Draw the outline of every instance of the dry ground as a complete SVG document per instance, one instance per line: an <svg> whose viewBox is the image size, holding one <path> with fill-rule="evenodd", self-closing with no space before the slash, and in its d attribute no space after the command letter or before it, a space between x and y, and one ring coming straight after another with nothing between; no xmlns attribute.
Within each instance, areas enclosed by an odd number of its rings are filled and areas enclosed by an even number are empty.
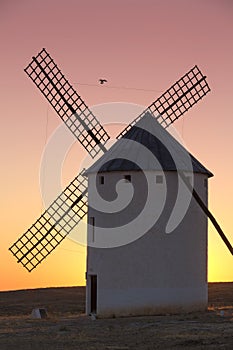
<svg viewBox="0 0 233 350"><path fill-rule="evenodd" d="M233 349L233 283L209 283L209 308L208 312L176 315L106 319L91 320L91 318L84 315L85 287L55 288L5 292L0 292L0 350L26 350L30 349L37 350L77 349L86 350L98 349L115 350L138 349L142 350L161 349ZM41 320L30 318L31 310L36 307L46 307L49 317Z"/></svg>

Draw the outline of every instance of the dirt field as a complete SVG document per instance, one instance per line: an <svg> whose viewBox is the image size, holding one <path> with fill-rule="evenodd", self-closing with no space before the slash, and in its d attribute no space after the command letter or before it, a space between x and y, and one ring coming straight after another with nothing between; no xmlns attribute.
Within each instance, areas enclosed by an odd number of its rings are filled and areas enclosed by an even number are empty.
<svg viewBox="0 0 233 350"><path fill-rule="evenodd" d="M209 311L202 313L193 313L186 315L175 315L105 319L90 320L92 319L84 315L85 287L55 288L19 291L5 292L0 292L0 350L19 350L38 349L42 350L73 349L90 350L94 349L119 350L138 349L142 350L159 349L233 349L233 283L209 283ZM30 319L31 310L36 307L46 307L49 317L46 319Z"/></svg>

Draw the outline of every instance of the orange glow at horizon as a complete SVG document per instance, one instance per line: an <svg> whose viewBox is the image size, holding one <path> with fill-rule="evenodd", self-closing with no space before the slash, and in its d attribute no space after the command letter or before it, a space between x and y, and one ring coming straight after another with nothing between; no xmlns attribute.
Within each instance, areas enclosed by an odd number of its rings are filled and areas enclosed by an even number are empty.
<svg viewBox="0 0 233 350"><path fill-rule="evenodd" d="M116 2L107 0L89 0L85 2L70 0L56 4L56 12L52 0L33 1L24 0L20 2L8 1L0 3L0 34L2 45L1 60L1 138L1 193L0 290L7 290L57 286L85 285L86 247L67 239L35 270L29 273L14 259L8 249L44 211L39 182L40 165L45 145L61 121L51 109L43 97L23 71L33 56L45 46L67 78L89 106L111 102L125 102L148 106L196 63L206 76L212 91L180 120L175 125L185 142L189 151L215 175L209 181L209 208L233 245L232 214L233 187L232 183L233 163L232 112L233 48L232 44L233 26L233 3L227 0L218 1L186 0L167 1L159 0L120 0ZM233 259L215 229L209 224L209 281L233 281ZM85 152L78 143L73 145L64 162L62 173L62 187L72 180L85 156ZM98 79L103 77L109 80L107 84L98 87ZM118 122L111 114L108 120L109 124ZM114 133L117 127L109 125L110 132ZM45 177L47 168L45 164Z"/></svg>

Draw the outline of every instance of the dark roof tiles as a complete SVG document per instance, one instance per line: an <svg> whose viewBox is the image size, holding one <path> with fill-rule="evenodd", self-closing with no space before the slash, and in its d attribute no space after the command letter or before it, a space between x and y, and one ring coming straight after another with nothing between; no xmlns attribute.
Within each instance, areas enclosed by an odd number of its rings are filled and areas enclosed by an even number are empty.
<svg viewBox="0 0 233 350"><path fill-rule="evenodd" d="M121 139L117 140L111 148L86 171L86 174L90 173L103 172L118 171L149 170L178 171L179 170L207 174L209 177L213 175L193 156L167 131L160 125L154 117L153 118L148 112L140 121L133 126L131 128Z"/></svg>

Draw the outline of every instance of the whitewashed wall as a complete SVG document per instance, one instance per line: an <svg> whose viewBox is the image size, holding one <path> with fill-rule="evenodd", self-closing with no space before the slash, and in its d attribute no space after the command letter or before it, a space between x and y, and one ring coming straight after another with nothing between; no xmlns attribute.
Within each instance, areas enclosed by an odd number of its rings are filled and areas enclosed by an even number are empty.
<svg viewBox="0 0 233 350"><path fill-rule="evenodd" d="M100 248L88 247L87 264L87 275L96 274L98 283L97 298L97 312L98 316L108 317L126 315L141 315L203 310L207 307L207 218L193 198L184 218L175 231L169 234L165 234L165 227L176 198L177 181L175 172L167 172L166 177L168 193L164 212L159 222L140 238L129 244L114 248ZM94 240L98 241L98 226L108 226L111 232L111 224L118 225L123 224L137 213L137 207L141 206L146 194L142 172L117 172L98 174L104 176L106 184L100 185L97 178L97 187L103 198L113 201L116 197L115 184L126 174L132 174L132 184L136 190L135 205L115 217L97 212L90 207L88 217L95 217ZM200 174L195 174L195 189L207 204L207 188L205 184L206 175ZM86 313L90 313L90 290L87 279ZM88 174L90 190L95 184L95 174ZM93 205L92 191L89 190L89 205ZM90 228L88 234L90 240L93 241L93 232ZM160 172L149 172L154 176ZM154 183L155 187L164 185ZM159 200L156 195L154 201Z"/></svg>

